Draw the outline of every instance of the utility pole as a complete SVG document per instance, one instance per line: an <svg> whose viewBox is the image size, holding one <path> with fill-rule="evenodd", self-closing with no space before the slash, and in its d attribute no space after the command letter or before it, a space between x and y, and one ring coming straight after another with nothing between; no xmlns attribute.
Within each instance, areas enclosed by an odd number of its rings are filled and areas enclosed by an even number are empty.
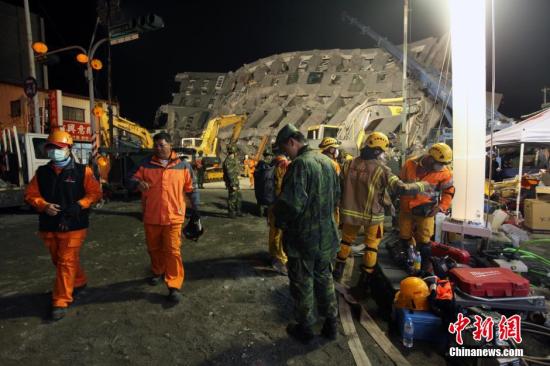
<svg viewBox="0 0 550 366"><path fill-rule="evenodd" d="M34 55L32 47L33 42L32 39L32 34L30 18L30 13L28 0L24 0L24 8L26 28L27 38L27 48L29 61L30 75L32 78L36 79L36 74L34 61ZM40 133L41 127L39 113L38 92L33 96L32 100L34 112L33 123L33 129L35 133Z"/></svg>
<svg viewBox="0 0 550 366"><path fill-rule="evenodd" d="M403 107L401 121L401 163L403 166L406 160L408 146L408 130L407 126L408 108L408 80L407 76L408 48L408 20L409 4L409 0L404 0L404 12L403 35L403 66L402 68L403 72L402 89L403 103Z"/></svg>
<svg viewBox="0 0 550 366"><path fill-rule="evenodd" d="M542 110L543 109L549 106L547 102L547 92L550 91L550 87L546 86L541 89L541 90L543 93L543 104L541 106Z"/></svg>

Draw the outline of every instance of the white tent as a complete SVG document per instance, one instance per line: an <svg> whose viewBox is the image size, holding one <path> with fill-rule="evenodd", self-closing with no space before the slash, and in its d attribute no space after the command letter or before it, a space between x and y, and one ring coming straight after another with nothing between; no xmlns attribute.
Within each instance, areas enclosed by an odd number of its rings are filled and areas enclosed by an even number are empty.
<svg viewBox="0 0 550 366"><path fill-rule="evenodd" d="M521 180L523 169L524 146L526 143L535 144L550 144L550 109L546 109L510 127L504 129L493 134L492 145L494 146L514 144L520 144L520 153L519 172L518 191L516 203L516 217L519 217L519 206L521 191ZM486 135L486 147L491 147L491 135Z"/></svg>
<svg viewBox="0 0 550 366"><path fill-rule="evenodd" d="M512 144L534 143L535 144L550 144L550 109L547 109L528 118L514 125L494 133L493 136L493 146ZM490 147L491 143L490 135L486 135L486 147Z"/></svg>

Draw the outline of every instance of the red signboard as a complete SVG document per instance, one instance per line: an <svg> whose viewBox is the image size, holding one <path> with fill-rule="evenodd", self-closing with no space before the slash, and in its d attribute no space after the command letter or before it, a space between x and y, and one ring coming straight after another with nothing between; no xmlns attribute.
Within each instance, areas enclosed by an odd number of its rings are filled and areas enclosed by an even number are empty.
<svg viewBox="0 0 550 366"><path fill-rule="evenodd" d="M75 140L80 141L91 141L92 137L91 125L85 123L69 121L63 121L64 130L72 135Z"/></svg>
<svg viewBox="0 0 550 366"><path fill-rule="evenodd" d="M49 111L50 124L51 128L54 128L58 126L58 114L57 103L56 90L50 90L48 93L50 110Z"/></svg>

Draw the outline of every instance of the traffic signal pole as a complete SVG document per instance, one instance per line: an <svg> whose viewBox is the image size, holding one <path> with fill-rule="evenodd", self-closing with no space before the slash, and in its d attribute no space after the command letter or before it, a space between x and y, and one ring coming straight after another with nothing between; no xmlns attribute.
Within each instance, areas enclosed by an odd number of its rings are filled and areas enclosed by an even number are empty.
<svg viewBox="0 0 550 366"><path fill-rule="evenodd" d="M24 0L24 8L26 28L28 48L29 66L30 76L36 80L36 75L34 55L32 47L33 42L32 39L32 35L30 17L30 13L28 0ZM38 92L32 97L33 105L33 129L35 133L41 133L41 128L39 112Z"/></svg>

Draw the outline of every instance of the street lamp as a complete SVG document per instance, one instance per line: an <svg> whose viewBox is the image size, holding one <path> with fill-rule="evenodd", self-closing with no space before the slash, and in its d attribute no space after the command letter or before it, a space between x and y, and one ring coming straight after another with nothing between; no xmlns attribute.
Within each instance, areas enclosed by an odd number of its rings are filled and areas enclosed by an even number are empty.
<svg viewBox="0 0 550 366"><path fill-rule="evenodd" d="M85 76L88 82L90 105L90 121L92 136L93 151L94 157L97 153L97 148L99 145L98 141L97 124L94 122L95 120L93 111L95 106L93 80L93 70L100 70L102 67L102 61L93 58L99 46L103 44L109 40L109 38L103 38L91 46L89 50L87 50L80 46L76 45L66 47L51 51L48 52L48 48L46 44L42 42L35 42L32 47L36 54L44 58L51 55L70 50L77 50L81 52L75 57L78 62L86 65Z"/></svg>

